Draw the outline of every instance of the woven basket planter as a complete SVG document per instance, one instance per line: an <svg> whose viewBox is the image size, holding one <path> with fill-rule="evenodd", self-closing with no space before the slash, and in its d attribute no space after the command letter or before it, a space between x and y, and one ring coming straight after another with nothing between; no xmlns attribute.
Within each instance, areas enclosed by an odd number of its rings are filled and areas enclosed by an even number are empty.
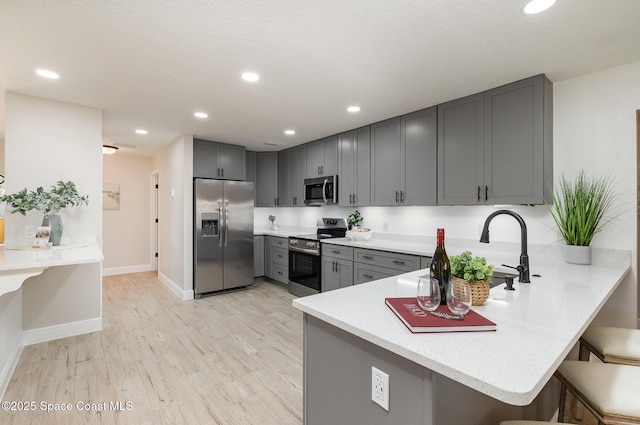
<svg viewBox="0 0 640 425"><path fill-rule="evenodd" d="M476 281L468 282L471 288L472 296L472 306L478 306L483 305L488 298L490 289L489 285L486 281L482 280L480 281ZM461 284L458 282L465 282L465 280L457 277L452 277L452 283L454 286L453 291L456 292L456 285Z"/></svg>

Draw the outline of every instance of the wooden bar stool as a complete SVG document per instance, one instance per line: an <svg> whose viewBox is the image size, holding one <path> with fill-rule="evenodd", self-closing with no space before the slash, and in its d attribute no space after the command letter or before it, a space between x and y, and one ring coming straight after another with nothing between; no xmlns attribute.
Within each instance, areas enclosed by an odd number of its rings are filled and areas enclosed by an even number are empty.
<svg viewBox="0 0 640 425"><path fill-rule="evenodd" d="M591 352L602 361L606 363L625 364L629 365L640 366L640 330L613 327L597 326L591 326L585 332L580 340L580 348L579 359L589 361L589 353Z"/></svg>
<svg viewBox="0 0 640 425"><path fill-rule="evenodd" d="M623 425L640 424L640 368L635 366L581 361L564 361L557 370L555 375L561 383L561 390L558 422L564 421L565 399L567 390L595 416L598 421L599 425Z"/></svg>

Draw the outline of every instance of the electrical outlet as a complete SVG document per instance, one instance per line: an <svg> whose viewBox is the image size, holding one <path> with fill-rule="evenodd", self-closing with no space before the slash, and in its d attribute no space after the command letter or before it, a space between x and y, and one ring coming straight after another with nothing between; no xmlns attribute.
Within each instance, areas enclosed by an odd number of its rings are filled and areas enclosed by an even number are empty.
<svg viewBox="0 0 640 425"><path fill-rule="evenodd" d="M372 382L371 386L372 394L372 401L379 405L388 412L389 410L389 375L374 367L372 367Z"/></svg>

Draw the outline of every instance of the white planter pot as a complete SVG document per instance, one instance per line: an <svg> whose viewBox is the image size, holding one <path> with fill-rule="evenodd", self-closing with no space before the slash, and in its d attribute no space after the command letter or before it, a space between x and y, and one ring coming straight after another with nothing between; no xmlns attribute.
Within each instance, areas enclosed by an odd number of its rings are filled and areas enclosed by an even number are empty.
<svg viewBox="0 0 640 425"><path fill-rule="evenodd" d="M565 245L565 261L570 264L587 265L591 264L591 246L585 246Z"/></svg>

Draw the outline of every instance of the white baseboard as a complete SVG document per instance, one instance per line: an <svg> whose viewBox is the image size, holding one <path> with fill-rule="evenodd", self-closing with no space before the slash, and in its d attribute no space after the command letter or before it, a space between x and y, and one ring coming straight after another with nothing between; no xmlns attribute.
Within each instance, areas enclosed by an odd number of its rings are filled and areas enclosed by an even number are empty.
<svg viewBox="0 0 640 425"><path fill-rule="evenodd" d="M152 271L153 269L150 263L145 265L140 265L119 267L109 268L103 268L102 273L103 276L108 276L125 274L143 272Z"/></svg>
<svg viewBox="0 0 640 425"><path fill-rule="evenodd" d="M102 318L95 318L86 320L68 323L23 331L22 344L23 346L30 345L83 334L100 331L102 330Z"/></svg>
<svg viewBox="0 0 640 425"><path fill-rule="evenodd" d="M158 271L158 276L159 280L167 286L169 290L177 296L181 300L185 301L194 299L194 290L185 290L162 273Z"/></svg>
<svg viewBox="0 0 640 425"><path fill-rule="evenodd" d="M17 365L23 349L23 345L19 345L12 352L8 362L5 365L3 369L0 374L0 400L3 400L6 390Z"/></svg>

